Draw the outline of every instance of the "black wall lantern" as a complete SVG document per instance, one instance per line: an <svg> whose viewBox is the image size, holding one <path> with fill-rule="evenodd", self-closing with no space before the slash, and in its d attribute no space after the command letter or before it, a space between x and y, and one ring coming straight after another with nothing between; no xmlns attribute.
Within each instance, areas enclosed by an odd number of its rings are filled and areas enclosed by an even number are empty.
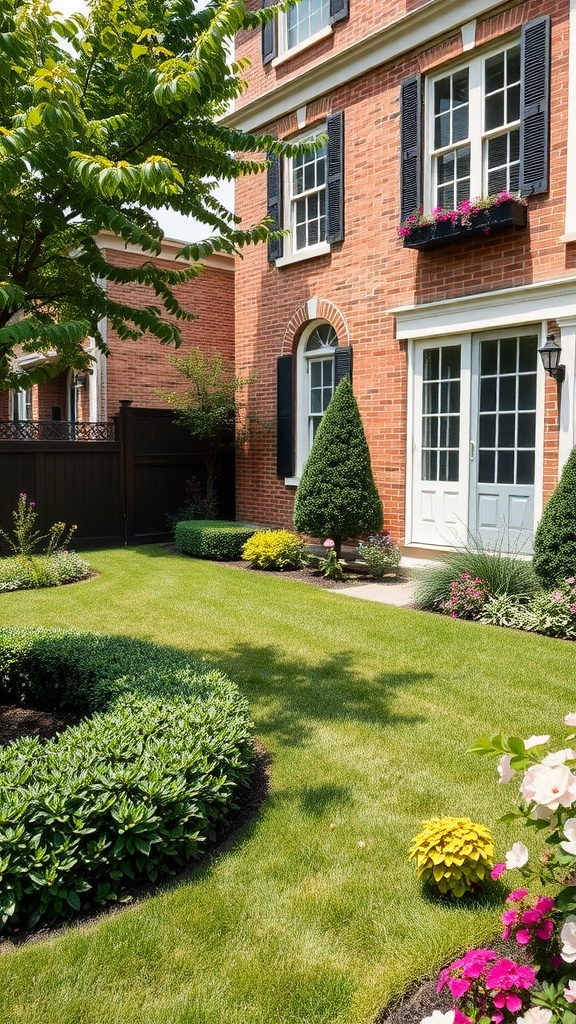
<svg viewBox="0 0 576 1024"><path fill-rule="evenodd" d="M560 384L564 381L566 369L564 365L559 363L561 352L561 346L556 343L554 334L548 334L545 343L538 349L545 371Z"/></svg>

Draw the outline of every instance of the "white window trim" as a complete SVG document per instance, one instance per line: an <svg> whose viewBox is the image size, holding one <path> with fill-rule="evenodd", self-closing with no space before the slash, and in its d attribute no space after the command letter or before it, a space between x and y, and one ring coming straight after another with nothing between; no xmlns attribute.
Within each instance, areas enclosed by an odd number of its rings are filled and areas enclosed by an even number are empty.
<svg viewBox="0 0 576 1024"><path fill-rule="evenodd" d="M303 331L298 344L296 355L297 362L296 371L295 412L296 442L296 477L285 479L285 484L289 486L298 483L305 463L310 452L309 438L308 379L306 368L310 354L306 355L306 345L314 329L329 322L321 317L309 322ZM333 347L334 354L337 346ZM326 349L326 355L330 354Z"/></svg>
<svg viewBox="0 0 576 1024"><path fill-rule="evenodd" d="M333 27L328 25L292 48L288 49L285 43L287 36L287 32L286 13L280 13L278 23L279 55L273 59L270 63L273 68L278 67L327 38L333 35Z"/></svg>
<svg viewBox="0 0 576 1024"><path fill-rule="evenodd" d="M277 259L275 262L276 267L282 267L328 254L332 251L329 242L321 242L316 245L288 254ZM285 235L285 241L289 237Z"/></svg>
<svg viewBox="0 0 576 1024"><path fill-rule="evenodd" d="M283 241L284 255L275 261L276 267L281 267L331 253L330 243L323 241L299 250L293 248L292 215L293 198L292 187L292 158L284 158L284 163L282 169L282 197L283 225L289 229L289 234L285 235ZM318 125L313 129L302 133L290 141L303 142L325 133L325 122L324 125ZM327 203L328 197L327 190L328 156L326 154L326 170L325 177L326 199L326 230L328 217Z"/></svg>
<svg viewBox="0 0 576 1024"><path fill-rule="evenodd" d="M503 128L484 133L483 74L485 61L520 43L518 39L512 38L504 42L500 41L488 49L451 65L443 67L436 72L427 76L425 82L424 179L424 214L430 215L435 206L436 187L433 152L434 128L434 87L435 83L465 68L469 68L469 134L470 156L470 199L484 195L485 168L484 145L485 137L496 135L507 129Z"/></svg>

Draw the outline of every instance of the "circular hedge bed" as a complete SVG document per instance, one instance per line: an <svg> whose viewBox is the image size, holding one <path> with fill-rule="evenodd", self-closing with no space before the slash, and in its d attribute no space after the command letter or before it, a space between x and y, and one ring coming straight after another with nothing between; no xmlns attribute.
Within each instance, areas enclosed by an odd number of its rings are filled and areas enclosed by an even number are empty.
<svg viewBox="0 0 576 1024"><path fill-rule="evenodd" d="M47 743L29 735L0 749L0 919L2 927L23 926L28 928L64 917L87 907L117 900L129 884L154 881L199 856L231 809L240 790L247 786L254 762L253 728L247 703L236 687L223 673L191 660L183 652L132 639L64 630L0 628L0 702L47 707L89 716Z"/></svg>

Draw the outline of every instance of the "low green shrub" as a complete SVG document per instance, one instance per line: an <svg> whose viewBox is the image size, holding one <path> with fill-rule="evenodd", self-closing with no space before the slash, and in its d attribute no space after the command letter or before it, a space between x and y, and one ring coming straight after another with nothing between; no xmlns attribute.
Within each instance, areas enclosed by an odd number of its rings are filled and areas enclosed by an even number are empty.
<svg viewBox="0 0 576 1024"><path fill-rule="evenodd" d="M75 552L57 551L51 555L19 556L0 559L0 592L49 587L73 582L87 578L90 573L90 564Z"/></svg>
<svg viewBox="0 0 576 1024"><path fill-rule="evenodd" d="M576 447L570 454L554 491L544 508L534 539L534 569L543 585L550 588L560 584L566 578L576 574Z"/></svg>
<svg viewBox="0 0 576 1024"><path fill-rule="evenodd" d="M177 523L175 529L175 544L185 553L195 557L216 560L237 560L241 558L243 546L256 532L257 528L233 522L210 520L189 520Z"/></svg>
<svg viewBox="0 0 576 1024"><path fill-rule="evenodd" d="M304 544L298 536L285 530L269 530L255 532L242 547L242 559L250 563L253 568L267 570L283 570L300 568L305 562L306 558Z"/></svg>
<svg viewBox="0 0 576 1024"><path fill-rule="evenodd" d="M511 554L505 554L500 552L490 553L480 548L451 553L433 565L423 570L416 584L414 601L418 607L439 609L450 600L452 583L467 572L474 579L480 579L491 596L507 594L521 598L528 598L538 591L540 585L530 562Z"/></svg>
<svg viewBox="0 0 576 1024"><path fill-rule="evenodd" d="M361 559L366 562L371 578L380 579L391 572L395 572L401 560L401 551L394 543L388 531L371 535L367 540L361 540L357 548Z"/></svg>
<svg viewBox="0 0 576 1024"><path fill-rule="evenodd" d="M211 841L249 779L253 761L252 725L247 704L231 681L221 673L191 661L184 653L131 639L51 629L30 630L11 628L0 630L0 700L93 714L47 743L28 736L0 749L0 913L3 924L30 926L70 915L86 906L118 900L129 883L156 880L200 855L207 841Z"/></svg>

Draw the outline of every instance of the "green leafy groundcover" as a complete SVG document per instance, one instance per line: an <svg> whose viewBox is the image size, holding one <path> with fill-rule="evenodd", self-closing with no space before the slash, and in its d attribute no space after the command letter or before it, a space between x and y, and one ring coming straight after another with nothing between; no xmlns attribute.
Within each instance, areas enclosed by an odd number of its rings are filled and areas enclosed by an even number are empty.
<svg viewBox="0 0 576 1024"><path fill-rule="evenodd" d="M233 683L221 672L191 661L183 652L127 638L63 630L0 628L0 702L70 710L90 716L47 743L28 736L0 749L0 911L2 927L34 925L69 915L91 905L117 900L132 882L154 881L200 855L248 782L253 764L253 728L248 706Z"/></svg>

